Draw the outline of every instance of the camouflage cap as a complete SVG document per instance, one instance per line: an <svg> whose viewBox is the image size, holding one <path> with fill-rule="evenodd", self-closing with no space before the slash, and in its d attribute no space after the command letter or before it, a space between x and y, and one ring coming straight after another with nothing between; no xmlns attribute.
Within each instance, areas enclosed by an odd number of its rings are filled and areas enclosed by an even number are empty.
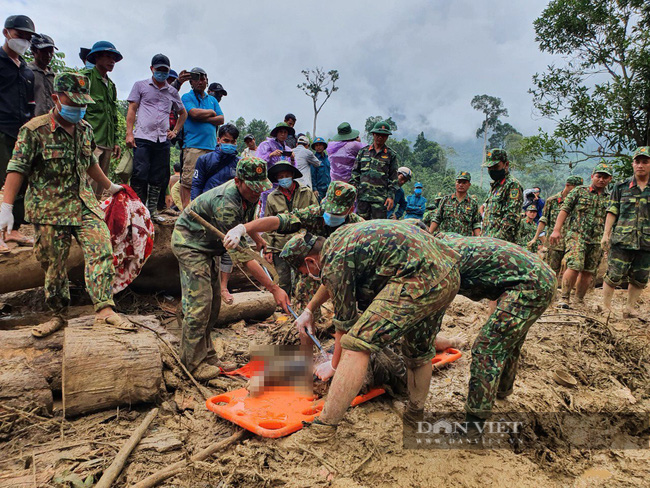
<svg viewBox="0 0 650 488"><path fill-rule="evenodd" d="M491 167L501 162L507 162L507 154L505 150L496 148L488 151L486 155L486 162L481 166L486 167Z"/></svg>
<svg viewBox="0 0 650 488"><path fill-rule="evenodd" d="M79 73L71 72L64 72L56 75L53 84L53 92L58 93L63 93L69 97L71 101L77 104L95 104L89 93L90 91L90 86L89 79L85 76Z"/></svg>
<svg viewBox="0 0 650 488"><path fill-rule="evenodd" d="M605 163L600 163L595 166L593 170L592 175L598 173L603 173L612 176L613 174L611 166Z"/></svg>
<svg viewBox="0 0 650 488"><path fill-rule="evenodd" d="M369 132L372 134L376 134L391 135L392 133L390 129L390 124L386 121L379 121L374 124L374 125L371 131Z"/></svg>
<svg viewBox="0 0 650 488"><path fill-rule="evenodd" d="M568 184L574 186L578 186L583 185L584 181L582 177L575 175L570 175L566 180L566 184Z"/></svg>
<svg viewBox="0 0 650 488"><path fill-rule="evenodd" d="M644 156L648 158L650 158L650 146L642 146L637 148L633 155L633 159L635 159L639 156Z"/></svg>
<svg viewBox="0 0 650 488"><path fill-rule="evenodd" d="M469 172L465 171L461 171L457 174L456 179L457 180L465 180L469 182L471 182L471 175Z"/></svg>
<svg viewBox="0 0 650 488"><path fill-rule="evenodd" d="M340 181L332 181L329 186L325 197L321 204L321 208L326 212L337 215L344 215L354 205L356 198L356 189L353 185Z"/></svg>
<svg viewBox="0 0 650 488"><path fill-rule="evenodd" d="M244 182L253 192L260 193L273 187L267 176L267 166L265 161L256 157L247 157L239 160L236 167L236 177Z"/></svg>
<svg viewBox="0 0 650 488"><path fill-rule="evenodd" d="M533 211L537 213L538 209L537 209L536 205L532 204L530 205L528 205L525 210L526 212L531 211Z"/></svg>
<svg viewBox="0 0 650 488"><path fill-rule="evenodd" d="M284 246L279 256L288 264L294 268L297 269L304 264L304 259L308 256L317 240L317 237L309 233L294 235Z"/></svg>

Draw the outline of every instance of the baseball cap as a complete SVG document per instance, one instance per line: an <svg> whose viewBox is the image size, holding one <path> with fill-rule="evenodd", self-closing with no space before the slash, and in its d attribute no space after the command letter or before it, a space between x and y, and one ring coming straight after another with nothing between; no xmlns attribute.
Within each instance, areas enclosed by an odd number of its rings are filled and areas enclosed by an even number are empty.
<svg viewBox="0 0 650 488"><path fill-rule="evenodd" d="M297 139L297 143L300 144L309 144L309 140L306 136L302 135Z"/></svg>
<svg viewBox="0 0 650 488"><path fill-rule="evenodd" d="M566 178L566 184L567 184L574 186L579 186L583 184L584 182L583 178L579 176L575 175L572 175Z"/></svg>
<svg viewBox="0 0 650 488"><path fill-rule="evenodd" d="M486 160L483 166L489 168L496 165L500 162L507 162L507 154L505 150L496 148L490 150L486 155Z"/></svg>
<svg viewBox="0 0 650 488"><path fill-rule="evenodd" d="M244 138L244 141L246 141L250 139L250 140L254 140L255 139L253 134L249 133L250 134L246 134Z"/></svg>
<svg viewBox="0 0 650 488"><path fill-rule="evenodd" d="M273 187L267 176L267 165L265 161L256 157L247 157L239 160L236 169L236 177L244 182L253 192L260 193Z"/></svg>
<svg viewBox="0 0 650 488"><path fill-rule="evenodd" d="M224 96L227 96L227 92L220 83L216 82L209 84L208 91L210 91L216 93L223 93Z"/></svg>
<svg viewBox="0 0 650 488"><path fill-rule="evenodd" d="M329 186L325 197L321 203L321 207L325 213L326 212L337 215L345 214L354 204L356 200L356 189L353 185L340 181L332 181Z"/></svg>
<svg viewBox="0 0 650 488"><path fill-rule="evenodd" d="M309 233L294 235L284 246L280 254L281 258L294 268L297 269L304 264L304 260L310 253L316 243L317 237Z"/></svg>
<svg viewBox="0 0 650 488"><path fill-rule="evenodd" d="M50 47L54 48L54 49L58 50L52 38L44 34L35 34L31 40L31 47L37 49L44 49Z"/></svg>
<svg viewBox="0 0 650 488"><path fill-rule="evenodd" d="M4 27L8 29L12 29L24 31L32 34L36 34L35 29L34 23L28 16L22 15L13 15L8 17L5 21Z"/></svg>
<svg viewBox="0 0 650 488"><path fill-rule="evenodd" d="M95 103L89 94L90 90L90 84L87 77L78 73L72 72L65 72L56 74L53 85L53 93L65 93L74 103L81 104L91 104Z"/></svg>
<svg viewBox="0 0 650 488"><path fill-rule="evenodd" d="M650 158L650 146L641 146L636 149L633 155L633 159L635 159L639 156L644 156Z"/></svg>
<svg viewBox="0 0 650 488"><path fill-rule="evenodd" d="M594 168L592 174L599 173L603 173L612 176L613 174L611 166L605 163L598 163Z"/></svg>
<svg viewBox="0 0 650 488"><path fill-rule="evenodd" d="M170 62L169 58L165 55L160 53L155 55L154 55L151 61L151 67L155 68L162 67L170 68Z"/></svg>
<svg viewBox="0 0 650 488"><path fill-rule="evenodd" d="M465 171L461 171L457 174L456 179L457 180L465 180L469 182L471 182L471 175L469 172Z"/></svg>

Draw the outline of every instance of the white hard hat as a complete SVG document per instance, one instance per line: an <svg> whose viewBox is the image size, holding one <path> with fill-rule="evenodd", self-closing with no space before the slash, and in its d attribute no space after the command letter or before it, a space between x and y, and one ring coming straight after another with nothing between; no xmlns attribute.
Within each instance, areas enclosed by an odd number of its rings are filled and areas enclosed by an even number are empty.
<svg viewBox="0 0 650 488"><path fill-rule="evenodd" d="M398 174L400 174L404 175L407 179L411 179L412 177L412 171L407 167L399 167L397 171Z"/></svg>

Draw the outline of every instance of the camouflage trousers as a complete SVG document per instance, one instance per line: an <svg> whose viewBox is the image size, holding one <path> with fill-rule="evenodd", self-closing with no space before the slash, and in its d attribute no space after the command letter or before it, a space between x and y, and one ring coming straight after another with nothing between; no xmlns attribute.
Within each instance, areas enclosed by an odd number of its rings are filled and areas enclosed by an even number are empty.
<svg viewBox="0 0 650 488"><path fill-rule="evenodd" d="M317 291L321 283L306 275L298 272L294 287L293 295L294 309L297 313L304 310L306 306ZM317 311L314 315L314 320L318 320L320 316L320 311Z"/></svg>
<svg viewBox="0 0 650 488"><path fill-rule="evenodd" d="M69 285L66 266L73 237L76 239L82 250L85 264L84 271L86 288L96 311L114 305L112 289L115 272L113 262L113 254L109 231L104 221L85 208L82 217L82 224L78 226L66 226L42 224L34 224L35 236L34 253L45 273L44 291L48 308L58 314L64 313L70 301Z"/></svg>
<svg viewBox="0 0 650 488"><path fill-rule="evenodd" d="M602 256L602 251L599 243L589 244L584 242L584 240L576 238L567 238L566 243L566 253L565 257L567 268L572 270L594 274L597 270Z"/></svg>
<svg viewBox="0 0 650 488"><path fill-rule="evenodd" d="M529 329L543 313L551 302L557 286L555 275L548 269L546 281L539 291L527 290L509 290L497 300L497 308L490 316L473 344L468 395L465 407L467 412L481 418L487 419L490 415L492 408L497 397L505 397L512 392L517 371L521 349Z"/></svg>
<svg viewBox="0 0 650 488"><path fill-rule="evenodd" d="M383 203L376 203L364 201L358 201L356 213L365 220L383 219L387 219L388 212L386 208Z"/></svg>
<svg viewBox="0 0 650 488"><path fill-rule="evenodd" d="M273 255L273 264L278 274L279 280L278 285L286 292L288 296L291 296L292 286L292 273L291 266L285 261L279 257L279 254L275 253Z"/></svg>
<svg viewBox="0 0 650 488"><path fill-rule="evenodd" d="M435 338L440 329L445 310L457 294L460 283L460 277L457 269L454 269L426 294L414 297L404 290L403 282L391 281L381 290L356 322L342 338L341 345L343 349L358 351L376 352L402 338L402 352L408 368L414 368L432 359L435 355Z"/></svg>
<svg viewBox="0 0 650 488"><path fill-rule="evenodd" d="M563 260L566 252L564 248L549 248L546 257L545 262L552 268L556 275L560 272Z"/></svg>
<svg viewBox="0 0 650 488"><path fill-rule="evenodd" d="M612 245L608 255L608 266L604 281L612 287L616 287L620 285L624 278L628 278L630 284L638 288L645 288L650 278L650 251L642 250L634 250L624 249L617 245Z"/></svg>
<svg viewBox="0 0 650 488"><path fill-rule="evenodd" d="M181 305L183 318L180 351L181 360L191 373L204 360L216 356L211 337L212 331L219 313L221 302L219 275L219 257L183 246L185 239L181 232L175 229L172 235L172 250L179 263L181 289L182 293Z"/></svg>

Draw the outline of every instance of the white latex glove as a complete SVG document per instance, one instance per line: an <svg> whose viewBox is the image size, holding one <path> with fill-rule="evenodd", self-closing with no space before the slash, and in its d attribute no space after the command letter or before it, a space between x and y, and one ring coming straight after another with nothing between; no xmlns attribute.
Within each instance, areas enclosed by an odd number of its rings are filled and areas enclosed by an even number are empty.
<svg viewBox="0 0 650 488"><path fill-rule="evenodd" d="M327 381L333 376L336 371L332 365L332 360L323 363L314 368L314 373L317 377L323 381Z"/></svg>
<svg viewBox="0 0 650 488"><path fill-rule="evenodd" d="M298 331L300 335L306 335L306 331L313 335L313 328L314 320L312 312L307 308L305 308L301 315L297 318L295 324Z"/></svg>
<svg viewBox="0 0 650 488"><path fill-rule="evenodd" d="M107 191L111 196L124 189L121 185L117 185L117 184L111 182L111 184Z"/></svg>
<svg viewBox="0 0 650 488"><path fill-rule="evenodd" d="M242 237L246 234L246 230L243 224L239 224L233 228L226 233L224 240L224 244L225 248L231 250L236 248L239 244Z"/></svg>
<svg viewBox="0 0 650 488"><path fill-rule="evenodd" d="M0 232L5 232L9 233L12 231L14 223L13 210L13 205L3 202L0 207Z"/></svg>

